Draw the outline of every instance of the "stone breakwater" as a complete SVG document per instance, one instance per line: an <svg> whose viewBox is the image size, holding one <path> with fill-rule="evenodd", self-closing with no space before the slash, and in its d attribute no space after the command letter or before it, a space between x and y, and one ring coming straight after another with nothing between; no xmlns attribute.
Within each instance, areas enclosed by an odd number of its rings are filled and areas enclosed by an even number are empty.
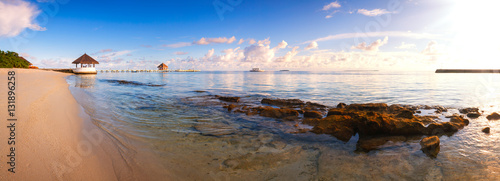
<svg viewBox="0 0 500 181"><path fill-rule="evenodd" d="M316 103L303 101L298 99L274 99L264 98L260 102L242 97L228 97L215 95L216 96L198 96L184 99L189 102L202 106L221 106L229 112L234 113L246 114L248 116L259 116L273 118L280 121L287 122L294 122L296 130L290 133L300 134L310 132L318 134L328 134L344 142L347 142L358 133L359 137L356 150L365 152L377 149L382 145L389 141L400 141L419 140L427 136L440 136L445 135L450 136L462 129L469 124L469 119L474 119L483 116L477 108L468 108L460 109L453 113L449 112L447 108L439 106L389 105L382 103L350 104L339 103L336 107L331 107ZM494 113L487 118L492 119L498 118L498 114ZM424 111L431 112L433 115L426 115L420 114ZM196 127L198 131L204 128ZM433 152L433 157L438 154Z"/></svg>

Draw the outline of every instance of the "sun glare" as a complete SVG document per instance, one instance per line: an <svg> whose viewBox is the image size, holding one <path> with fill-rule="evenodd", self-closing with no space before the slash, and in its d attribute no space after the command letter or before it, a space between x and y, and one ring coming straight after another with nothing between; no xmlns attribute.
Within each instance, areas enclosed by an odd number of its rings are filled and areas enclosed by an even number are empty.
<svg viewBox="0 0 500 181"><path fill-rule="evenodd" d="M483 0L471 1L459 0L461 1L455 1L455 6L451 14L451 18L453 22L453 26L451 32L454 36L452 40L452 45L449 51L451 57L456 60L467 62L464 68L500 68L500 61L499 57L500 47L498 34L500 31L500 25L498 25L496 18L500 17L500 1Z"/></svg>

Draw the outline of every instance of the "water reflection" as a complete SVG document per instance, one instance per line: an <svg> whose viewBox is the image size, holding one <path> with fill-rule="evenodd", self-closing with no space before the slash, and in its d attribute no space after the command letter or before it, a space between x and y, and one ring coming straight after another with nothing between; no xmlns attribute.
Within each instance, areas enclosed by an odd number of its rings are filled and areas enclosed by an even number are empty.
<svg viewBox="0 0 500 181"><path fill-rule="evenodd" d="M75 80L75 87L84 88L93 88L95 84L96 79L96 75L94 74L88 75L76 75L77 78Z"/></svg>

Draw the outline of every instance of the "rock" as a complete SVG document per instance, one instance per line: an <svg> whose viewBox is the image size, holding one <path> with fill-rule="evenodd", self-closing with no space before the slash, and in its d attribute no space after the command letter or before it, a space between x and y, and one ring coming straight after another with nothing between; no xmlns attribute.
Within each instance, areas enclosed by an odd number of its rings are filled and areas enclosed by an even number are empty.
<svg viewBox="0 0 500 181"><path fill-rule="evenodd" d="M435 106L432 108L436 109L435 113L438 113L447 112L447 109L445 107L441 106Z"/></svg>
<svg viewBox="0 0 500 181"><path fill-rule="evenodd" d="M318 103L308 102L307 101L305 106L309 108L316 109L325 109L329 107Z"/></svg>
<svg viewBox="0 0 500 181"><path fill-rule="evenodd" d="M346 106L346 109L352 109L362 111L376 111L380 112L387 111L388 105L384 103L367 103L365 104L353 104Z"/></svg>
<svg viewBox="0 0 500 181"><path fill-rule="evenodd" d="M240 98L241 97L229 97L222 96L218 97L218 99L226 102L239 102Z"/></svg>
<svg viewBox="0 0 500 181"><path fill-rule="evenodd" d="M318 121L318 123L313 127L314 128L310 131L317 134L329 134L333 136L342 141L346 142L350 140L350 139L355 133L354 128L353 130L352 120L350 116L340 115L332 115Z"/></svg>
<svg viewBox="0 0 500 181"><path fill-rule="evenodd" d="M398 114L397 117L401 118L412 119L416 117L414 116L412 111L408 110L402 110L404 111L400 111L402 112Z"/></svg>
<svg viewBox="0 0 500 181"><path fill-rule="evenodd" d="M474 119L475 119L481 116L482 115L478 112L469 112L468 114L467 112L467 117Z"/></svg>
<svg viewBox="0 0 500 181"><path fill-rule="evenodd" d="M462 108L464 109L459 109L459 112L463 114L466 114L472 112L479 112L479 109L477 108Z"/></svg>
<svg viewBox="0 0 500 181"><path fill-rule="evenodd" d="M301 100L299 99L271 99L265 98L260 102L263 104L273 105L277 106L296 107L301 106L306 104Z"/></svg>
<svg viewBox="0 0 500 181"><path fill-rule="evenodd" d="M282 109L270 107L271 106L264 106L266 107L261 107L257 108L260 110L260 116L275 118L283 118L287 117L292 116L298 117L299 115L298 111L293 109L285 108Z"/></svg>
<svg viewBox="0 0 500 181"><path fill-rule="evenodd" d="M420 141L421 149L427 156L434 158L436 158L440 150L440 145L439 147L440 142L439 137L435 136L432 136L424 138Z"/></svg>
<svg viewBox="0 0 500 181"><path fill-rule="evenodd" d="M237 129L229 125L222 123L199 123L193 126L193 127L203 135L208 136L220 136L232 134L237 131Z"/></svg>
<svg viewBox="0 0 500 181"><path fill-rule="evenodd" d="M356 146L356 150L358 151L362 151L367 152L373 150L379 149L381 146L385 144L389 141L395 142L399 142L406 141L406 137L402 136L389 136L385 137L381 137L365 138L360 138L357 143Z"/></svg>
<svg viewBox="0 0 500 181"><path fill-rule="evenodd" d="M204 93L208 91L196 90L192 92L200 93Z"/></svg>
<svg viewBox="0 0 500 181"><path fill-rule="evenodd" d="M229 104L231 105L223 106L223 108L227 108L228 111L230 111L237 107L237 106L233 104Z"/></svg>
<svg viewBox="0 0 500 181"><path fill-rule="evenodd" d="M422 112L418 110L417 112L416 110L416 113L421 114Z"/></svg>
<svg viewBox="0 0 500 181"><path fill-rule="evenodd" d="M307 118L323 118L323 114L317 111L305 111L304 113L304 117Z"/></svg>
<svg viewBox="0 0 500 181"><path fill-rule="evenodd" d="M499 120L500 118L500 114L499 114L495 112L493 113L492 114L487 116L486 118L489 120Z"/></svg>
<svg viewBox="0 0 500 181"><path fill-rule="evenodd" d="M482 129L482 132L489 134L490 132L490 127L486 127Z"/></svg>
<svg viewBox="0 0 500 181"><path fill-rule="evenodd" d="M344 108L348 105L344 103L340 103L335 107L338 108Z"/></svg>
<svg viewBox="0 0 500 181"><path fill-rule="evenodd" d="M467 126L469 124L469 120L467 119L465 119L461 116L454 116L450 117L450 122L454 123L463 124L463 126Z"/></svg>

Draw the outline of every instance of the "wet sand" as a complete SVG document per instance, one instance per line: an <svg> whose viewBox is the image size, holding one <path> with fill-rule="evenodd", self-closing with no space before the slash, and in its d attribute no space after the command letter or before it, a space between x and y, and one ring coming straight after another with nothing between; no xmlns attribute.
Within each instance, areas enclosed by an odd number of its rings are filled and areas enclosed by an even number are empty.
<svg viewBox="0 0 500 181"><path fill-rule="evenodd" d="M138 170L134 169L134 162L125 158L118 147L103 130L92 124L90 118L76 101L69 90L68 85L64 77L71 75L62 73L38 70L16 69L0 69L0 85L2 85L0 100L1 113L0 132L0 180L136 180L143 177ZM11 133L7 127L11 122L7 122L9 118L7 112L8 96L7 81L8 71L15 71L16 87L15 91L16 99L15 145L8 145L7 141ZM11 146L15 146L15 173L7 171L11 166L7 164Z"/></svg>

